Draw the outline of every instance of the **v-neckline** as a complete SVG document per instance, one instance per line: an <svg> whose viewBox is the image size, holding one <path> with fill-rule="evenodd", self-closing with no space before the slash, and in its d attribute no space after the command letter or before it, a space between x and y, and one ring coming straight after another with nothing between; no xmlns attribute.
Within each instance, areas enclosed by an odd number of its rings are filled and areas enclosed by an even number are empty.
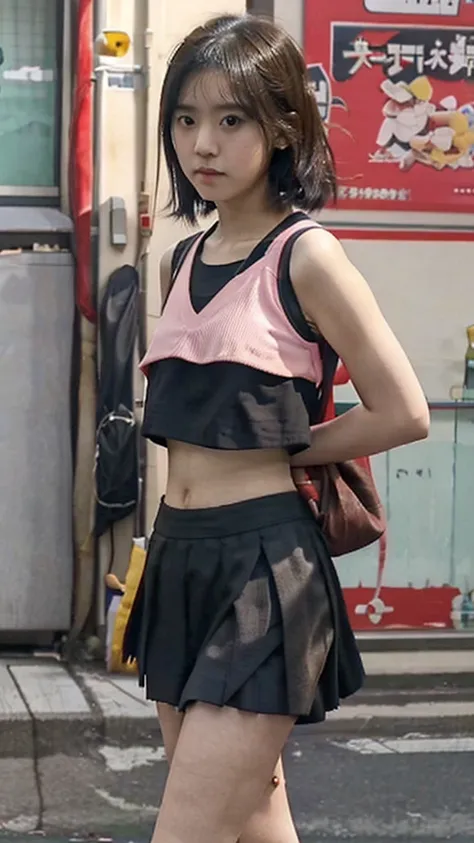
<svg viewBox="0 0 474 843"><path fill-rule="evenodd" d="M283 220L271 229L255 246L246 258L242 260L236 271L231 277L212 297L199 311L196 311L192 301L191 288L192 279L197 259L203 248L205 242L217 228L219 222L215 222L196 242L190 256L190 266L187 284L187 301L189 309L195 319L199 318L205 311L212 307L213 304L243 272L249 266L259 263L268 253L276 239L283 230L292 226L288 222L293 216L297 217L301 212L295 212L291 213ZM252 260L254 255L261 247L264 242L271 237L271 241L261 256L261 257L254 261ZM213 266L222 266L225 264L214 264ZM235 264L240 263L235 260Z"/></svg>

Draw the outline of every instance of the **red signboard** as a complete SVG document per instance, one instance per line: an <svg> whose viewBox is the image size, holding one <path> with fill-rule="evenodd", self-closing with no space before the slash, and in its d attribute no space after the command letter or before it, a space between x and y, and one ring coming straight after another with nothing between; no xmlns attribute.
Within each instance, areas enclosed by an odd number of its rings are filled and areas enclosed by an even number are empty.
<svg viewBox="0 0 474 843"><path fill-rule="evenodd" d="M474 212L474 0L306 0L305 51L314 89L336 158L340 188L338 206L351 209Z"/></svg>

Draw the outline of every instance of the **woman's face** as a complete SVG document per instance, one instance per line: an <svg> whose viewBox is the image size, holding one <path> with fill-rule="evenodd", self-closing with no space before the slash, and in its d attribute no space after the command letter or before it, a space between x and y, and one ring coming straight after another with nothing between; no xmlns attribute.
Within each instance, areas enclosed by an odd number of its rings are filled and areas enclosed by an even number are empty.
<svg viewBox="0 0 474 843"><path fill-rule="evenodd" d="M236 102L224 75L217 71L208 71L191 78L183 87L173 119L172 134L175 149L182 171L202 198L218 205L249 195L266 181L269 161L268 146L262 129L258 122L248 116Z"/></svg>

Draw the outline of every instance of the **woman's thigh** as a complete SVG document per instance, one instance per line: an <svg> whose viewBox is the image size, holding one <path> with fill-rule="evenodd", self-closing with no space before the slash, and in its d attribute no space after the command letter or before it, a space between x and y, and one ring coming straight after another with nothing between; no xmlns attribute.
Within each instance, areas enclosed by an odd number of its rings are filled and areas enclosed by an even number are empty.
<svg viewBox="0 0 474 843"><path fill-rule="evenodd" d="M220 708L197 702L188 709L178 729L178 715L173 709L158 707L167 754L173 750L171 767L154 836L155 843L236 843L252 814L262 805L282 749L294 724L294 719L284 716L254 714L227 707Z"/></svg>
<svg viewBox="0 0 474 843"><path fill-rule="evenodd" d="M261 801L246 823L239 839L239 843L297 843L298 839L289 804L282 760L279 758L264 793ZM168 762L171 765L184 717L183 713L168 705L157 703L157 709Z"/></svg>
<svg viewBox="0 0 474 843"><path fill-rule="evenodd" d="M179 712L173 707L164 703L157 703L156 705L160 727L162 733L166 757L169 765L171 766L172 760L179 736L184 717L184 713Z"/></svg>

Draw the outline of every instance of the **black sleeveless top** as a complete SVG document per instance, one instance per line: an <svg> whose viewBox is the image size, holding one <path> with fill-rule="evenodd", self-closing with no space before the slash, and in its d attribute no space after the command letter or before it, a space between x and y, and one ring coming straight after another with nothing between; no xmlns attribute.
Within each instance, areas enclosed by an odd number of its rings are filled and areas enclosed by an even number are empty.
<svg viewBox="0 0 474 843"><path fill-rule="evenodd" d="M303 450L310 445L310 426L320 419L320 390L313 382L302 378L284 378L236 363L222 362L199 364L173 358L150 364L142 434L157 444L164 445L171 439L214 449L243 450L270 448L285 449L290 455ZM193 308L199 313L234 276L242 261L224 265L206 265L201 258L205 236L198 247L189 286ZM306 322L291 283L289 268L292 246L300 231L285 245L278 282L280 300L290 323L304 340L317 343L319 338ZM299 212L290 215L259 244L252 254L252 263L262 258L274 238L297 222L309 219L305 214ZM176 246L172 264L172 278L188 241L183 241Z"/></svg>

